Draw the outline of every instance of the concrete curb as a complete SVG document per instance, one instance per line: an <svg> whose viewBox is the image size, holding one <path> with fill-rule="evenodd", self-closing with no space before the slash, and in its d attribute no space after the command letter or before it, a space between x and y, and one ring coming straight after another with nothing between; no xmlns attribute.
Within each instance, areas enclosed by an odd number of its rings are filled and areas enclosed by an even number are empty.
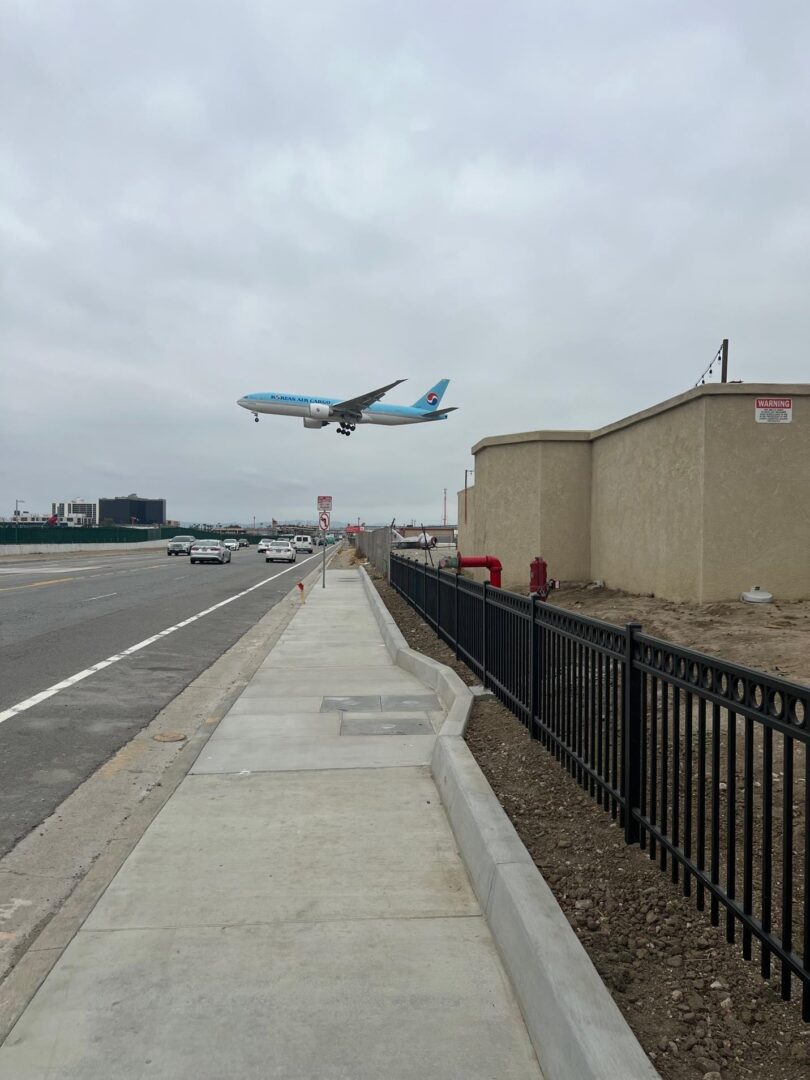
<svg viewBox="0 0 810 1080"><path fill-rule="evenodd" d="M448 714L441 730L441 736L462 736L469 718L474 698L469 689L452 669L429 658L410 648L396 623L383 603L365 568L361 567L360 572L364 587L386 647L393 661L435 691Z"/></svg>
<svg viewBox="0 0 810 1080"><path fill-rule="evenodd" d="M473 702L472 692L452 670L411 649L381 599L364 567L360 575L391 659L435 691L449 713L435 744L430 767L468 873L521 1007L528 1030L546 1080L654 1080L659 1077L612 998L463 739Z"/></svg>

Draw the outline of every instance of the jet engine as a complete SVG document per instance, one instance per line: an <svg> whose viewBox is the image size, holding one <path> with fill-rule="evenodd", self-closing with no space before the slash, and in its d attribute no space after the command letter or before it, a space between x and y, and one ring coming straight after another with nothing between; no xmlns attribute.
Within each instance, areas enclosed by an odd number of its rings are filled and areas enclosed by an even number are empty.
<svg viewBox="0 0 810 1080"><path fill-rule="evenodd" d="M319 429L326 426L328 422L325 420L320 420L308 418L303 418L303 427L310 429Z"/></svg>
<svg viewBox="0 0 810 1080"><path fill-rule="evenodd" d="M309 405L310 418L322 421L327 421L331 415L331 410L330 405L311 402Z"/></svg>

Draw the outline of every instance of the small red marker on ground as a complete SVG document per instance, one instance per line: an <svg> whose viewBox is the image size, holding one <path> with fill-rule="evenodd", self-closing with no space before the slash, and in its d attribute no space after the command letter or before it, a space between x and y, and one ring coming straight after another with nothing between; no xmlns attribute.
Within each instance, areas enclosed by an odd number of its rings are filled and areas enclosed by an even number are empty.
<svg viewBox="0 0 810 1080"><path fill-rule="evenodd" d="M304 583L300 581L297 583L297 587L300 591L300 600L302 604L305 603Z"/></svg>

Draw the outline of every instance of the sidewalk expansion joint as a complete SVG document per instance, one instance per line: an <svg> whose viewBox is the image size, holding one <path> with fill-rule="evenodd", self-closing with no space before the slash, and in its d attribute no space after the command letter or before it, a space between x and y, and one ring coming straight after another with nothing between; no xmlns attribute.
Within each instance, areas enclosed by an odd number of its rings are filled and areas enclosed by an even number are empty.
<svg viewBox="0 0 810 1080"><path fill-rule="evenodd" d="M214 922L201 922L160 925L133 925L122 927L83 927L78 931L78 935L101 935L124 934L131 932L165 932L170 931L183 932L208 929L230 930L249 929L253 927L277 927L293 925L297 926L354 923L423 922L427 921L468 920L483 919L483 911L468 913L454 913L440 914L434 913L403 915L399 914L360 916L341 916L317 918L288 918L263 921L233 922L226 923Z"/></svg>

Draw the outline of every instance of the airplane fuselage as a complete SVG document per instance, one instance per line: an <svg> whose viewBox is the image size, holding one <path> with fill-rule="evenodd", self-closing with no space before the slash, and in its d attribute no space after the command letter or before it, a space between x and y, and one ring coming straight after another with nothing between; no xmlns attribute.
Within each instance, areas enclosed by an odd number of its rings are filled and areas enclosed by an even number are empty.
<svg viewBox="0 0 810 1080"><path fill-rule="evenodd" d="M254 413L285 415L326 423L339 421L341 413L331 411L341 403L341 398L266 392L250 394L240 399L237 404ZM374 424L391 426L435 421L447 419L446 415L436 416L416 407L402 405L375 403L365 408L352 419L354 423Z"/></svg>
<svg viewBox="0 0 810 1080"><path fill-rule="evenodd" d="M339 435L351 435L358 424L372 424L395 426L444 420L454 408L439 409L439 404L450 380L444 378L411 405L382 404L381 400L387 392L401 384L405 380L399 379L387 385L358 396L341 399L328 397L277 392L261 392L249 394L238 400L238 405L252 412L257 422L260 413L301 417L305 428L320 429L332 424L336 424Z"/></svg>

